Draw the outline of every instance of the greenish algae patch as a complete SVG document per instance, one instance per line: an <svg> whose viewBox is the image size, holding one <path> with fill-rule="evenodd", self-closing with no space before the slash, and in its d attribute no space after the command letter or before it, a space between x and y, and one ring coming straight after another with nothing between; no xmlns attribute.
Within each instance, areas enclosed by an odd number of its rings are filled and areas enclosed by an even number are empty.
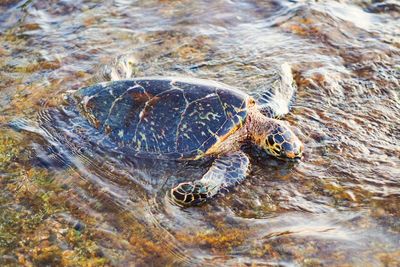
<svg viewBox="0 0 400 267"><path fill-rule="evenodd" d="M107 254L119 263L127 261L126 265L133 262L138 266L145 266L152 262L156 266L168 266L172 262L180 262L184 260L184 257L180 257L179 254L170 253L175 250L175 244L172 242L171 237L166 234L162 228L157 228L151 229L155 232L150 232L148 228L150 226L141 224L130 212L122 211L116 214L110 211L110 216L112 216L113 224L118 229L118 232L109 232L99 231L95 234L97 238L106 242L108 247ZM129 252L129 256L125 254Z"/></svg>
<svg viewBox="0 0 400 267"><path fill-rule="evenodd" d="M236 248L243 244L250 233L244 229L236 228L230 226L224 223L217 220L215 224L213 229L208 229L203 231L199 231L195 233L187 233L185 232L177 233L176 238L183 243L188 244L192 246L196 246L205 247L209 248L215 252L224 253L230 253Z"/></svg>
<svg viewBox="0 0 400 267"><path fill-rule="evenodd" d="M108 260L103 257L101 252L88 231L79 232L67 222L59 219L60 215L69 214L66 206L68 195L62 193L64 189L47 170L41 168L28 166L29 151L24 146L23 140L15 138L15 134L1 129L0 140L0 167L1 171L0 182L0 253L0 264L5 265L14 265L35 266L42 265L77 266L104 266L108 264Z"/></svg>
<svg viewBox="0 0 400 267"><path fill-rule="evenodd" d="M32 154L27 145L27 140L18 138L19 134L3 129L0 136L0 165L7 175L2 175L0 179L0 254L5 256L0 259L1 264L17 264L27 266L49 265L66 266L108 266L114 263L134 258L135 263L145 264L154 259L155 254L159 255L157 263L163 265L177 260L169 253L168 242L150 235L145 226L140 224L130 213L120 212L114 213L110 211L110 217L122 232L118 233L103 231L98 229L99 225L96 211L109 208L107 204L95 203L93 208L87 203L81 201L80 197L70 188L66 179L78 179L75 172L65 171L52 172L43 168L31 166L30 158ZM77 180L81 187L85 187L85 181ZM87 209L94 213L86 213ZM120 236L127 237L122 240Z"/></svg>

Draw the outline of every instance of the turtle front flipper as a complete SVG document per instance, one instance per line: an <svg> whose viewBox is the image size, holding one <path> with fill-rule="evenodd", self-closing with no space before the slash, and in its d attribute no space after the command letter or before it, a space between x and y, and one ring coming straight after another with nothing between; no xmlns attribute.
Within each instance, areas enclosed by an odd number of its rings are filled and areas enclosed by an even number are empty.
<svg viewBox="0 0 400 267"><path fill-rule="evenodd" d="M181 206L191 206L201 204L219 193L222 189L234 186L240 182L245 178L249 168L249 158L244 152L241 151L218 157L204 176L200 180L193 182L183 182L171 190L168 196L173 202Z"/></svg>
<svg viewBox="0 0 400 267"><path fill-rule="evenodd" d="M272 118L278 118L282 117L288 113L290 109L291 103L293 102L295 94L297 87L295 82L293 78L291 67L288 63L283 63L277 71L270 86L268 86L264 92L258 93L254 96L261 112L266 116Z"/></svg>

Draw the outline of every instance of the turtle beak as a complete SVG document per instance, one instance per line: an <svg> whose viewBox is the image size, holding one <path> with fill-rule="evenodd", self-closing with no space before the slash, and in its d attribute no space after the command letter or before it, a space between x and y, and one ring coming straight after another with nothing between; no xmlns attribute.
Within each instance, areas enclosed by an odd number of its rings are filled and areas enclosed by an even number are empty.
<svg viewBox="0 0 400 267"><path fill-rule="evenodd" d="M284 153L284 157L286 157L290 159L294 159L296 156L296 154L295 153L291 151L292 152Z"/></svg>
<svg viewBox="0 0 400 267"><path fill-rule="evenodd" d="M281 158L285 158L291 160L300 160L303 156L303 152L304 146L302 143L299 148L293 151L282 151Z"/></svg>
<svg viewBox="0 0 400 267"><path fill-rule="evenodd" d="M285 160L293 161L297 161L301 159L302 158L302 154L296 154L293 152L290 152L286 153L282 153L282 155L278 158Z"/></svg>

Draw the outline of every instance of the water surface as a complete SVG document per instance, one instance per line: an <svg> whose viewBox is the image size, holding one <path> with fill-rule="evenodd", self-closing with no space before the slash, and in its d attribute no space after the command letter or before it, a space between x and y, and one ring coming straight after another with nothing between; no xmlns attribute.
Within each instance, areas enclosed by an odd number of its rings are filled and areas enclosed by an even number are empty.
<svg viewBox="0 0 400 267"><path fill-rule="evenodd" d="M0 3L0 244L0 263L4 264L86 266L166 265L345 266L400 266L400 104L398 95L400 86L400 5L394 1L165 1L9 1ZM291 164L254 154L251 159L252 171L244 182L227 193L200 207L181 209L169 203L164 197L167 189L181 181L199 179L211 162L185 163L141 161L97 146L84 137L97 134L66 106L64 96L69 91L98 82L144 76L186 76L220 81L250 93L261 92L273 82L276 67L285 62L291 63L298 89L293 109L285 118L295 127L306 147L304 159L300 163ZM23 117L30 131L14 131L5 125L9 122Z"/></svg>

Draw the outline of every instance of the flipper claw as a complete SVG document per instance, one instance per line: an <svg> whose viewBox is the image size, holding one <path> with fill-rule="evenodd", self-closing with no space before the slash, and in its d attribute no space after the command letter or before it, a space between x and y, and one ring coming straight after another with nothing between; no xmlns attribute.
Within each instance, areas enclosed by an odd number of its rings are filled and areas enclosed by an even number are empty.
<svg viewBox="0 0 400 267"><path fill-rule="evenodd" d="M171 189L170 196L173 202L181 206L187 206L198 205L205 202L209 195L209 191L206 186L201 183L202 182L184 182L179 184L175 188Z"/></svg>

